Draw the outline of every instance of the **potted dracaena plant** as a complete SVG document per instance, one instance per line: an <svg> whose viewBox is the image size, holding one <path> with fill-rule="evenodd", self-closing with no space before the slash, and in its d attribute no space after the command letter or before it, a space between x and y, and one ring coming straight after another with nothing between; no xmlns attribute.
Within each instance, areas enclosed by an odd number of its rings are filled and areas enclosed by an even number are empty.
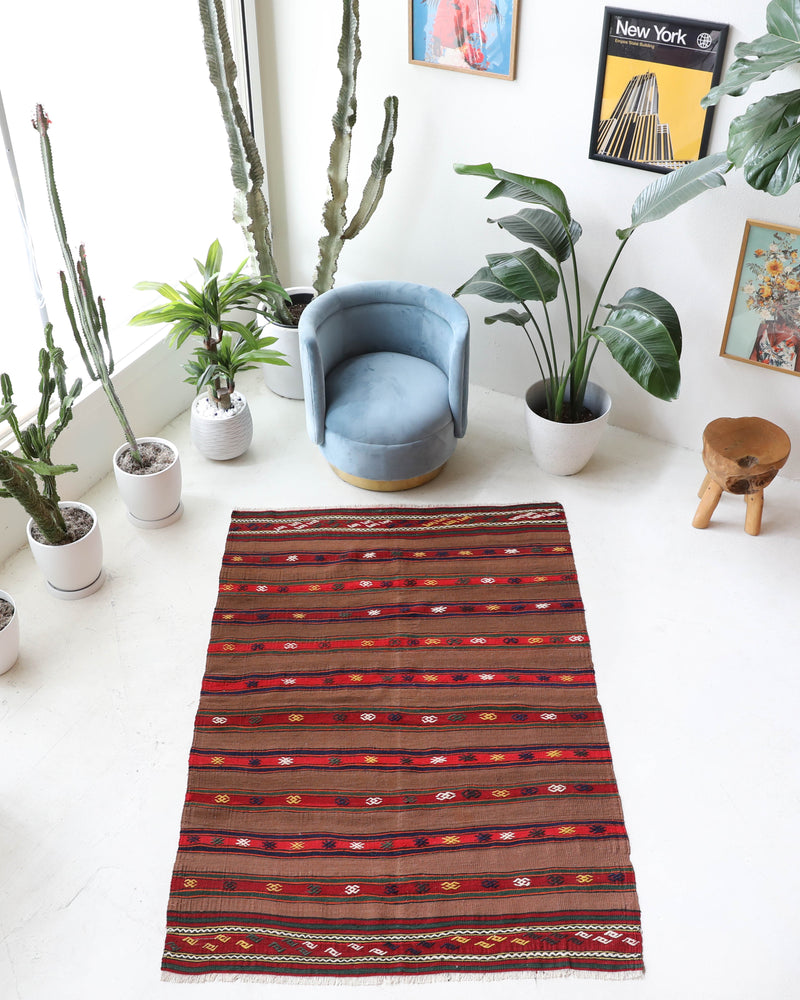
<svg viewBox="0 0 800 1000"><path fill-rule="evenodd" d="M630 226L616 231L619 243L593 301L587 307L582 300L576 245L582 232L561 189L549 181L495 169L491 164L455 165L456 173L482 177L495 182L486 198L508 197L527 204L518 213L488 220L527 245L524 249L487 255L485 265L455 291L454 295L476 294L492 302L516 307L486 318L486 324L504 322L521 328L529 340L541 379L526 392L526 417L529 440L535 459L543 470L560 475L574 474L587 463L599 441L611 404L607 393L588 379L599 344L604 344L623 369L650 394L665 400L677 398L680 382L681 327L673 306L657 293L636 286L606 305L607 285L624 248L640 225L662 218L707 189L722 185L730 164L725 154L715 154L663 175L643 190L632 207ZM560 321L549 306L561 295Z"/></svg>
<svg viewBox="0 0 800 1000"><path fill-rule="evenodd" d="M182 513L181 492L182 481L179 454L174 444L159 437L136 438L111 378L115 368L103 299L98 295L95 301L83 244L79 248L77 260L73 258L68 241L67 232L55 179L52 149L49 136L50 121L41 105L37 105L34 126L39 135L40 148L53 220L66 271L59 272L66 311L87 372L91 379L100 383L124 434L125 442L115 451L112 462L118 488L132 523L143 528L162 528L179 519Z"/></svg>
<svg viewBox="0 0 800 1000"><path fill-rule="evenodd" d="M140 312L131 319L131 325L172 324L168 343L179 349L190 336L197 336L201 341L184 367L187 373L186 381L207 393L197 396L191 408L190 429L193 442L204 457L219 460L235 458L246 451L252 439L253 423L246 397L235 389L235 375L263 364L280 366L288 364L280 353L270 348L276 338L259 329L255 318L242 323L242 313L252 313L267 299L284 299L288 295L278 284L266 277L253 277L244 273L245 259L229 277L221 276L223 250L216 239L209 248L204 262L194 259L203 281L200 288L181 281L182 291L162 282L144 281L135 286L142 290L157 291L167 303Z"/></svg>
<svg viewBox="0 0 800 1000"><path fill-rule="evenodd" d="M0 496L15 499L28 513L27 537L34 559L45 577L50 592L61 599L78 599L95 592L103 584L102 543L96 514L89 506L73 501L60 501L55 477L76 470L76 465L54 465L51 453L57 439L72 419L73 404L83 388L79 378L67 389L65 364L62 350L53 343L52 324L47 324L44 331L45 345L39 352L40 402L36 414L26 426L21 426L16 415L11 381L7 373L0 374L0 421L7 423L17 444L17 451L0 450ZM58 402L58 411L54 422L48 425L50 406L55 394Z"/></svg>
<svg viewBox="0 0 800 1000"><path fill-rule="evenodd" d="M348 222L348 173L352 136L357 111L356 96L357 73L361 55L358 0L343 0L342 29L338 49L338 68L341 80L333 122L334 136L330 148L328 174L330 195L323 209L324 233L319 242L317 267L310 286L288 287L289 299L274 296L266 301L262 312L277 339L277 346L291 367L263 368L265 384L278 394L290 398L303 398L297 326L302 309L312 298L332 288L340 254L345 242L351 240L364 229L378 206L392 165L398 110L397 96L385 97L383 130L358 209ZM225 18L224 0L198 0L210 79L216 90L228 138L235 195L233 219L242 227L256 272L280 280L273 253L269 208L263 188L265 174L258 149L239 99L235 82L237 74Z"/></svg>

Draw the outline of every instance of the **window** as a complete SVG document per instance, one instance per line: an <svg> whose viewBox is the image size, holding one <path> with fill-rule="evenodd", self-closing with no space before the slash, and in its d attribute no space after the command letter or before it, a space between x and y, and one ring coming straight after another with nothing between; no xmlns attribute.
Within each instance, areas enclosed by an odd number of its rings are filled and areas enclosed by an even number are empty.
<svg viewBox="0 0 800 1000"><path fill-rule="evenodd" d="M123 8L103 0L82 0L78 6L58 0L40 0L35 4L12 3L5 9L0 37L0 86L46 304L57 342L74 360L68 377L84 376L63 306L58 275L63 266L50 215L36 132L30 123L36 102L42 103L52 123L50 131L57 180L71 248L85 242L94 292L104 297L117 360L139 349L152 330L128 327L128 318L151 303L134 285L144 279L176 281L191 274L193 257L202 258L213 239L219 238L225 248L226 265L235 266L247 253L241 233L231 219L232 189L226 139L215 92L208 79L198 9L194 2L143 0ZM0 295L4 304L0 338L0 369L10 372L20 413L36 404L38 380L36 362L43 335L10 173L0 156ZM235 38L236 16L230 23Z"/></svg>

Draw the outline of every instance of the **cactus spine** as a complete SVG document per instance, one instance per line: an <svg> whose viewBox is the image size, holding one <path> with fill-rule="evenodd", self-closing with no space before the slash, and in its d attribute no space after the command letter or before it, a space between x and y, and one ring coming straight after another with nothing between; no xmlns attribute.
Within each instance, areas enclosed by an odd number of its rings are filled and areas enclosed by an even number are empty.
<svg viewBox="0 0 800 1000"><path fill-rule="evenodd" d="M114 362L103 301L99 295L95 303L84 247L80 246L77 261L73 260L68 241L66 228L54 174L52 150L48 133L49 121L41 104L37 106L33 124L40 137L40 147L51 210L58 240L67 271L60 271L61 288L67 314L86 369L90 378L101 383L110 404L122 428L134 462L141 466L142 460L136 439L111 379L114 369ZM76 302L73 308L72 296Z"/></svg>
<svg viewBox="0 0 800 1000"><path fill-rule="evenodd" d="M32 518L49 544L63 544L68 538L66 526L60 508L55 476L77 470L75 465L52 465L51 452L57 439L72 418L72 407L82 388L82 380L76 379L69 391L66 386L66 369L62 350L54 345L51 324L47 324L44 331L46 346L39 353L40 403L35 419L22 430L16 417L11 380L5 372L0 377L0 419L8 424L17 442L21 456L0 450L0 480L4 487L0 492L0 497L15 498ZM47 427L50 405L55 391L59 401L58 417L48 432ZM42 481L39 487L36 476Z"/></svg>
<svg viewBox="0 0 800 1000"><path fill-rule="evenodd" d="M398 101L393 95L384 100L384 123L381 136L359 207L348 225L347 219L348 173L353 128L356 120L356 92L357 70L361 55L358 0L343 0L343 16L338 61L341 83L333 120L334 136L330 150L328 173L330 194L323 211L325 233L319 242L319 255L313 283L318 294L333 287L339 256L345 241L357 236L370 220L382 196L386 179L392 167L394 139L397 127ZM216 89L227 134L231 161L231 171L235 189L234 220L242 226L251 255L255 258L259 273L279 281L270 233L269 210L263 191L264 171L256 145L239 100L235 84L236 73L222 0L198 0L210 78ZM277 299L272 304L274 318L280 323L294 325L285 303Z"/></svg>

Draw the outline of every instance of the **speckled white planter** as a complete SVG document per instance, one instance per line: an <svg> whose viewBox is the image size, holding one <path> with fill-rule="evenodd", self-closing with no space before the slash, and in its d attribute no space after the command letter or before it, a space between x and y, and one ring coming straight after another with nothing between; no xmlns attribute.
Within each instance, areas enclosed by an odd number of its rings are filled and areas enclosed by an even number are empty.
<svg viewBox="0 0 800 1000"><path fill-rule="evenodd" d="M230 395L233 405L230 411L217 410L210 405L205 395L196 398L191 407L190 428L192 442L204 457L214 460L228 460L239 456L247 450L252 440L253 432L252 416L246 399L243 394L235 392Z"/></svg>
<svg viewBox="0 0 800 1000"><path fill-rule="evenodd" d="M566 476L575 474L583 469L594 453L605 429L611 407L611 398L605 390L590 381L587 385L584 405L598 416L593 420L577 423L563 423L552 421L538 415L535 411L545 404L545 384L540 381L529 387L525 397L525 413L528 438L535 462L542 471L553 475Z"/></svg>
<svg viewBox="0 0 800 1000"><path fill-rule="evenodd" d="M46 580L49 591L59 599L74 600L88 596L99 589L104 581L102 540L97 515L91 507L76 501L62 501L60 507L74 507L88 512L94 519L93 526L86 535L74 542L58 546L42 544L32 536L32 519L27 523L27 537L34 559Z"/></svg>
<svg viewBox="0 0 800 1000"><path fill-rule="evenodd" d="M0 590L0 599L4 600L13 606L14 612L10 621L0 632L0 674L4 673L10 669L18 659L20 639L19 620L15 601L7 592Z"/></svg>
<svg viewBox="0 0 800 1000"><path fill-rule="evenodd" d="M300 357L298 328L267 322L264 328L265 335L277 337L276 342L269 348L283 353L290 366L263 364L262 369L264 384L277 394L287 398L304 399L304 391ZM291 297L307 296L309 300L316 294L312 286L298 286L285 289Z"/></svg>
<svg viewBox="0 0 800 1000"><path fill-rule="evenodd" d="M129 520L138 527L149 529L164 527L177 521L183 512L181 497L182 478L179 453L175 445L164 439L153 437L137 438L138 444L155 443L168 447L174 453L174 460L170 466L158 472L142 475L130 474L119 467L118 462L120 455L129 447L126 442L115 451L113 458L113 467L118 489L126 507Z"/></svg>

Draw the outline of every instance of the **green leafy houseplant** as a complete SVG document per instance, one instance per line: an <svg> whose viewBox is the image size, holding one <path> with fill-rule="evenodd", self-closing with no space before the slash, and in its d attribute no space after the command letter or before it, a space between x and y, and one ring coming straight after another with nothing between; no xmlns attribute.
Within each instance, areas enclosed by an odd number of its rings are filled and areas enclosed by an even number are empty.
<svg viewBox="0 0 800 1000"><path fill-rule="evenodd" d="M51 324L46 325L44 332L46 346L40 350L38 365L40 377L40 401L37 413L28 425L21 427L16 415L11 381L7 373L0 374L0 420L8 424L18 445L19 455L5 450L0 451L0 496L17 500L38 527L47 544L62 545L72 541L60 507L56 476L77 470L76 465L54 465L50 454L57 439L72 419L72 408L83 387L78 378L68 390L66 383L66 368L61 348L56 347L53 341ZM48 430L49 412L54 393L58 400L58 415Z"/></svg>
<svg viewBox="0 0 800 1000"><path fill-rule="evenodd" d="M727 155L734 165L743 171L746 182L754 188L778 196L787 192L800 178L800 88L763 97L749 106L746 111L731 122L728 139ZM800 64L800 0L771 0L766 7L766 33L752 41L738 43L734 50L735 58L721 83L710 91L701 102L704 107L716 106L725 95L740 96L746 93L752 83L767 79L775 72Z"/></svg>
<svg viewBox="0 0 800 1000"><path fill-rule="evenodd" d="M33 124L39 135L40 147L51 211L66 270L60 272L62 293L67 314L87 372L92 380L100 382L113 411L121 426L134 464L140 467L144 464L140 448L111 379L114 369L114 362L103 299L98 295L95 302L84 246L80 246L77 261L73 258L68 242L67 232L55 179L52 150L48 132L50 121L40 103L36 108Z"/></svg>
<svg viewBox="0 0 800 1000"><path fill-rule="evenodd" d="M332 287L340 253L345 241L352 239L362 231L376 210L392 165L398 110L397 98L389 95L384 102L384 123L377 149L358 209L349 222L347 217L348 175L352 136L357 114L356 90L357 72L361 56L358 0L343 0L342 30L338 50L338 64L341 80L333 122L334 136L330 149L328 172L330 195L323 209L324 234L319 242L319 254L313 285L318 295ZM240 103L235 82L237 73L225 19L223 0L198 0L210 78L217 92L228 139L235 192L234 219L242 228L258 273L280 281L274 258L268 204L263 190L264 170L252 132ZM290 311L288 299L273 296L264 310L276 323L296 327L298 315Z"/></svg>
<svg viewBox="0 0 800 1000"><path fill-rule="evenodd" d="M546 417L553 421L579 421L592 362L601 342L630 376L652 395L667 400L677 398L680 382L681 327L673 306L657 293L635 286L611 304L604 304L607 285L624 248L638 227L663 217L709 188L720 186L730 165L725 154L715 154L662 176L643 190L632 207L630 226L616 231L619 242L596 296L587 309L582 301L576 245L582 232L561 189L549 181L495 169L491 164L455 165L456 173L483 177L496 182L486 198L508 197L529 205L513 215L488 220L526 244L525 249L487 255L485 264L453 294L476 294L488 300L517 307L485 318L487 324L502 322L523 328L528 338L546 389ZM566 344L559 345L558 327L549 305L560 295ZM598 322L600 307L608 311Z"/></svg>
<svg viewBox="0 0 800 1000"><path fill-rule="evenodd" d="M207 387L210 400L217 409L230 410L235 374L262 363L285 365L285 361L277 351L268 349L276 340L259 331L255 320L243 324L234 314L235 310L255 311L258 305L268 299L286 299L286 292L270 278L254 277L242 273L248 261L244 260L230 276L221 277L223 251L216 239L209 248L204 262L194 259L202 280L200 288L181 280L182 291L164 282L145 281L135 285L138 289L158 292L167 302L139 313L130 320L132 325L172 324L168 342L177 349L191 336L198 336L202 342L194 351L194 356L184 367L188 374L186 381L200 388Z"/></svg>

